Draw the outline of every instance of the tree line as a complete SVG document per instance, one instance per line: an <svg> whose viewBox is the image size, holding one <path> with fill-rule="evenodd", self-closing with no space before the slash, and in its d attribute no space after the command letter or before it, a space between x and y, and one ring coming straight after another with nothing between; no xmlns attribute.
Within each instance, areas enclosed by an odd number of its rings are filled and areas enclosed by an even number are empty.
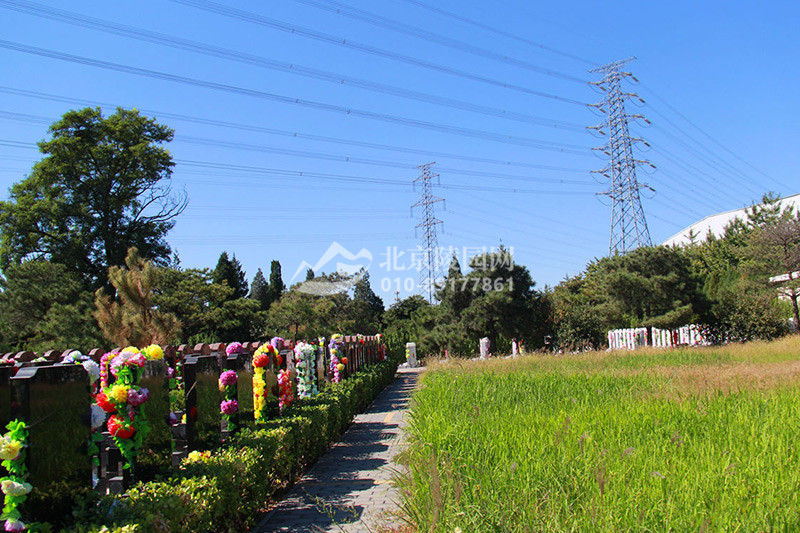
<svg viewBox="0 0 800 533"><path fill-rule="evenodd" d="M513 339L533 350L576 350L603 347L607 329L647 326L669 328L692 323L705 324L709 335L721 341L772 338L789 332L789 316L798 324L798 272L800 268L800 220L797 212L781 208L776 195L768 195L742 219L732 221L721 236L692 236L690 245L679 247L644 247L629 253L594 259L582 272L551 287L537 288L531 273L504 249L471 257L464 268L454 256L445 277L437 285L432 303L417 295L393 303L387 310L370 286L369 273L361 272L343 292L320 297L283 284L280 262L271 260L268 279L259 268L249 283L237 256L222 252L214 268L183 268L166 238L188 201L185 193L171 189L172 159L166 147L174 131L135 111L120 109L105 118L98 107L68 112L49 128L50 139L38 143L43 156L27 177L12 186L9 200L0 202L0 352L130 344L220 342L264 339L275 335L306 340L340 330L370 334L384 332L392 349L401 351L406 341L416 341L421 354L474 355L479 338L489 337L494 352L508 352ZM306 281L343 282L341 274L307 271Z"/></svg>

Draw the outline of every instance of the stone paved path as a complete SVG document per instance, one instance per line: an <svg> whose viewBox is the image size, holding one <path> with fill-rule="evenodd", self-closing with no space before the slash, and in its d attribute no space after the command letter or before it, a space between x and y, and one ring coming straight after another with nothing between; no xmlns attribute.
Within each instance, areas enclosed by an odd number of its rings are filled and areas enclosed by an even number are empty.
<svg viewBox="0 0 800 533"><path fill-rule="evenodd" d="M317 462L279 505L269 513L252 533L293 532L321 532L378 533L392 531L392 526L402 526L402 521L396 516L398 495L390 482L395 465L392 460L402 449L407 404L421 369L400 369L394 382L381 393L365 413L357 415L353 424L334 447Z"/></svg>

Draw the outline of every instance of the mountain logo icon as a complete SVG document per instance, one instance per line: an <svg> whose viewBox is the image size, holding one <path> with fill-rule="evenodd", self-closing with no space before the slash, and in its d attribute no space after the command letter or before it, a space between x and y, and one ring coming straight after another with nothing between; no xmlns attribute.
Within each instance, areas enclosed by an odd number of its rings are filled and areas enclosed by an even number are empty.
<svg viewBox="0 0 800 533"><path fill-rule="evenodd" d="M364 276L372 262L374 256L367 249L363 248L356 253L351 252L339 243L334 241L316 263L312 265L305 260L301 263L291 279L290 284L309 268L316 273L323 271L323 267L335 265L335 272L339 274L339 279L335 281L312 280L301 283L297 289L301 292L317 295L327 295L346 291L356 283Z"/></svg>

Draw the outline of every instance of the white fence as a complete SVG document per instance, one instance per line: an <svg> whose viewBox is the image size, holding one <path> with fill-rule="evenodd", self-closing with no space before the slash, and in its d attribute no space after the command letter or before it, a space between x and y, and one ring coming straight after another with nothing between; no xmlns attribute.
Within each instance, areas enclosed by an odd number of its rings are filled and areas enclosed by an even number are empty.
<svg viewBox="0 0 800 533"><path fill-rule="evenodd" d="M654 328L632 328L612 330L607 333L609 349L613 350L626 349L632 350L640 347L651 346L656 347L691 346L706 345L710 344L703 334L700 325L693 324L670 330ZM652 331L652 339L650 331Z"/></svg>

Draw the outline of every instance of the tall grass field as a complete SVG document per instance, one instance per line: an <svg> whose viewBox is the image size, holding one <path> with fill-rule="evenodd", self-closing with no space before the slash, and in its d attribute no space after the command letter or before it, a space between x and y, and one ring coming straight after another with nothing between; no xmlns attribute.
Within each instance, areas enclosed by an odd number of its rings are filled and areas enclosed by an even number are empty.
<svg viewBox="0 0 800 533"><path fill-rule="evenodd" d="M800 338L794 337L775 342L719 347L527 357L481 361L443 361L430 364L412 401L408 430L409 446L401 459L410 469L400 480L404 510L419 531L473 532L704 531L800 531Z"/></svg>

